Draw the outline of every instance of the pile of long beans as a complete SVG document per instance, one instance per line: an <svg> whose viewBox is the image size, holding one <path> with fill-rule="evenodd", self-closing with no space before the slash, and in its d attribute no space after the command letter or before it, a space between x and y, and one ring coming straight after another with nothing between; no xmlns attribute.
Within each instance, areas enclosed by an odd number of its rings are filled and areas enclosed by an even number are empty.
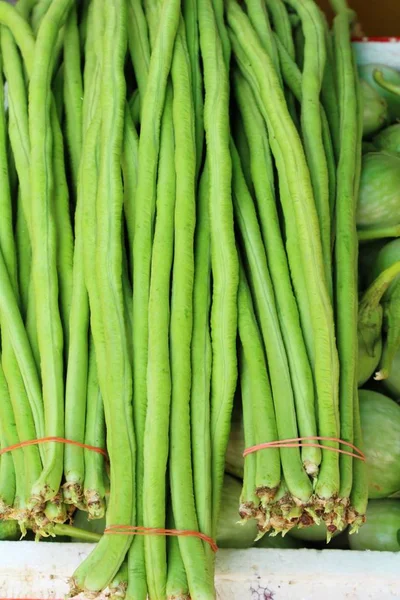
<svg viewBox="0 0 400 600"><path fill-rule="evenodd" d="M313 0L66 0L19 0L15 7L1 0L0 163L0 316L1 338L0 389L0 442L3 449L17 445L0 458L0 516L40 535L51 535L79 509L91 519L106 517L106 532L73 577L73 590L97 593L108 587L132 600L175 598L214 599L214 552L198 532L215 540L221 501L225 454L235 393L242 398L246 447L296 438L311 438L311 445L260 450L246 456L240 512L243 519L257 518L260 534L325 522L328 536L350 524L355 531L365 518L367 486L363 462L352 455L352 447L361 447L357 384L357 242L355 213L360 173L362 116L350 39L352 15L344 0L331 0L336 12L332 30ZM163 536L163 529L183 530L191 535Z"/></svg>

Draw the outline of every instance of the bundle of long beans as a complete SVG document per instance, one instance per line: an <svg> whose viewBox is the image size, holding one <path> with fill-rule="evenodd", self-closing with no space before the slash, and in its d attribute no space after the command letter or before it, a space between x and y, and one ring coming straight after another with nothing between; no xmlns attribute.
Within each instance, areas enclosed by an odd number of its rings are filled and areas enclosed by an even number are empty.
<svg viewBox="0 0 400 600"><path fill-rule="evenodd" d="M107 531L73 577L73 590L97 593L108 586L131 599L214 599L214 556L211 545L196 532L215 539L221 501L225 454L235 391L242 395L246 447L297 438L311 438L311 446L262 449L246 456L240 512L243 519L256 518L260 532L284 533L294 526L325 521L328 535L350 523L355 531L364 520L368 492L363 464L350 450L361 446L357 388L357 242L355 215L361 156L361 128L358 84L350 42L352 14L344 0L331 1L336 11L332 31L313 0L143 0L19 0L15 7L0 1L2 80L0 84L0 324L1 330L0 397L0 442L4 451L0 460L0 516L43 535L52 534L80 508L92 519L106 517ZM190 535L163 536L164 529L182 530Z"/></svg>

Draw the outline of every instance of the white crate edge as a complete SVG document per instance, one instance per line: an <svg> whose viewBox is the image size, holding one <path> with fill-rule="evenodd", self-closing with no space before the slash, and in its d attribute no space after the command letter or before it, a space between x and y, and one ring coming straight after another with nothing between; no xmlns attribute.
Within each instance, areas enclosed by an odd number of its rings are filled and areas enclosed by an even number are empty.
<svg viewBox="0 0 400 600"><path fill-rule="evenodd" d="M352 552L336 550L272 550L250 549L246 550L219 550L217 557L216 579L217 599L222 600L385 600L400 598L400 554L384 552ZM62 599L69 589L68 581L76 568L92 549L92 545L84 544L40 543L28 542L2 542L1 547L0 572L0 598L15 599L23 598Z"/></svg>
<svg viewBox="0 0 400 600"><path fill-rule="evenodd" d="M357 41L353 43L357 63L363 65L371 63L378 64L384 64L400 70L400 38L396 41Z"/></svg>

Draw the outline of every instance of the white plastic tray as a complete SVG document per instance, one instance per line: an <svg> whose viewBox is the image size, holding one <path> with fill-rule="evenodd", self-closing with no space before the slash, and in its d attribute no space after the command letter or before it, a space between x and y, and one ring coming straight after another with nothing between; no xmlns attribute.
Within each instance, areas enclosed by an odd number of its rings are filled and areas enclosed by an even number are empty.
<svg viewBox="0 0 400 600"><path fill-rule="evenodd" d="M376 552L353 552L334 550L271 550L252 549L243 551L219 550L217 557L217 575L216 580L217 596L219 600L386 600L400 599L400 553ZM69 589L68 581L75 569L91 550L91 544L76 544L17 542L5 542L1 544L0 563L0 598L62 599Z"/></svg>

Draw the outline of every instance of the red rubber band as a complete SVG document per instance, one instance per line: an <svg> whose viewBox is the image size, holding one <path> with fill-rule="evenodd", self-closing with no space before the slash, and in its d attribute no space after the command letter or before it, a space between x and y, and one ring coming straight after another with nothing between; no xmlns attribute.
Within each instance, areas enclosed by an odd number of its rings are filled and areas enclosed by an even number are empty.
<svg viewBox="0 0 400 600"><path fill-rule="evenodd" d="M213 551L213 552L217 552L218 548L216 542L210 537L202 533L197 531L172 529L154 528L139 526L111 525L105 529L104 534L137 535L150 535L167 536L190 537L196 537L209 544Z"/></svg>
<svg viewBox="0 0 400 600"><path fill-rule="evenodd" d="M38 445L44 443L51 442L55 442L75 446L95 452L103 455L107 461L109 460L108 456L107 451L102 448L85 444L75 441L67 439L60 437L54 437L50 436L33 440L24 441L4 448L0 450L0 456L11 451L34 445Z"/></svg>
<svg viewBox="0 0 400 600"><path fill-rule="evenodd" d="M335 452L353 457L363 461L366 460L365 454L358 448L354 445L338 438L318 436L310 436L306 437L303 437L267 442L250 447L244 450L243 457L263 449L276 448L287 448L310 447L314 447ZM304 440L330 441L339 443L353 449L354 452L343 450L339 448L335 448L318 443L303 443Z"/></svg>

